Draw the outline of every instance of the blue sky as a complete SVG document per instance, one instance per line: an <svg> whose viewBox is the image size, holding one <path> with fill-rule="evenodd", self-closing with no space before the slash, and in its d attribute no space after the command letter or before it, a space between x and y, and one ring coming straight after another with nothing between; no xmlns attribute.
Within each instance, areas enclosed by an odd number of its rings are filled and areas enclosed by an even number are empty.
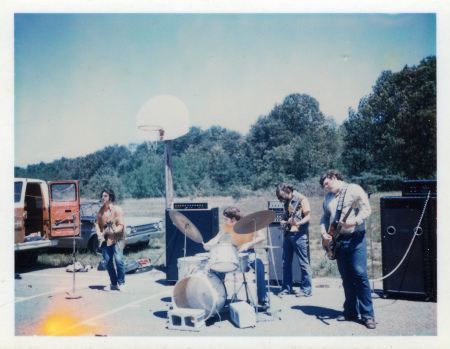
<svg viewBox="0 0 450 349"><path fill-rule="evenodd" d="M190 125L206 129L215 124L245 134L260 115L266 115L290 93L305 93L317 99L322 112L340 124L348 117L348 107L356 109L361 98L367 95L383 70L399 71L405 66L418 65L423 58L436 54L436 14L16 14L14 18L15 128L15 165L20 166L86 155L113 144L125 145L142 142L136 136L136 117L140 108L152 97L162 94L173 95L182 101L189 109ZM26 144L33 144L32 152Z"/></svg>

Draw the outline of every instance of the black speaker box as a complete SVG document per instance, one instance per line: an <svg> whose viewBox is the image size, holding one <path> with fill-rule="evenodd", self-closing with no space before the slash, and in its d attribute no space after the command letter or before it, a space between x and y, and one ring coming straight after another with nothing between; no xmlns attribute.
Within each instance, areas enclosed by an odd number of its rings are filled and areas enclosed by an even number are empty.
<svg viewBox="0 0 450 349"><path fill-rule="evenodd" d="M383 292L386 297L419 297L428 300L435 300L437 295L437 268L436 239L437 235L436 224L436 199L431 197L425 208L426 197L383 197L380 199L383 277L389 275L398 265L406 255L404 260L395 272L383 280ZM420 227L411 246L415 230L419 223L423 211L424 212Z"/></svg>
<svg viewBox="0 0 450 349"><path fill-rule="evenodd" d="M185 236L172 221L169 214L170 209L166 209L166 281L171 283L178 281L178 266L177 264L178 258L184 257L184 252ZM216 236L219 231L219 225L218 206L210 209L204 210L197 209L193 210L175 210L182 214L192 222L201 234L204 242L208 241L215 236ZM193 256L198 253L202 253L206 252L201 243L196 243L188 237L186 239L186 256Z"/></svg>
<svg viewBox="0 0 450 349"><path fill-rule="evenodd" d="M269 266L270 270L269 271L270 280L275 282L278 281L281 285L283 276L282 269L283 235L283 231L280 227L280 223L273 223L269 225L269 232L270 236L267 237L271 239L271 243L273 247L280 247L273 249L273 260L269 250L269 254L268 258ZM302 272L301 271L296 254L294 253L292 265L293 276L293 280L295 285L299 285L301 281ZM308 236L308 259L310 259L309 238Z"/></svg>

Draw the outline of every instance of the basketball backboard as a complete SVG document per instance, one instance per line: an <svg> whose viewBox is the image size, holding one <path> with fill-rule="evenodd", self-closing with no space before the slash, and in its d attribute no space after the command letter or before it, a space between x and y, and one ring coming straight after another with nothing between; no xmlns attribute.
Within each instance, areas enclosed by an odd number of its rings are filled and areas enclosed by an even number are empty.
<svg viewBox="0 0 450 349"><path fill-rule="evenodd" d="M137 116L137 133L139 138L148 141L153 141L172 140L182 136L189 131L189 113L187 107L176 97L169 95L158 95L148 100L140 109Z"/></svg>

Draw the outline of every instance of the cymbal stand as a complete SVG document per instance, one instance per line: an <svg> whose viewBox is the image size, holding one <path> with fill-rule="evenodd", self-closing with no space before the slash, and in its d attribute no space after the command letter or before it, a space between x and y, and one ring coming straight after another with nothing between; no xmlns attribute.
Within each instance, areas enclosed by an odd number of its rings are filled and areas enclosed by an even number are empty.
<svg viewBox="0 0 450 349"><path fill-rule="evenodd" d="M255 276L256 290L257 288L258 283L257 281L258 275L258 271L257 254L255 249ZM258 301L254 302L255 311L258 316ZM256 220L254 217L252 220L254 224L254 230L253 230L256 234ZM244 276L244 282L246 285L245 274ZM258 297L259 296L255 297L258 298Z"/></svg>
<svg viewBox="0 0 450 349"><path fill-rule="evenodd" d="M187 240L187 236L186 232L187 228L189 225L190 224L185 224L184 229L184 259L186 256Z"/></svg>
<svg viewBox="0 0 450 349"><path fill-rule="evenodd" d="M269 247L268 245L265 249L267 254L268 251L269 253L269 265L268 278L269 278L268 283L268 293L267 291L268 297L268 303L269 307L268 308L264 313L270 316L271 317L275 317L279 320L281 320L281 318L277 315L275 315L279 312L281 312L281 309L279 309L274 311L270 310L273 308L271 307L270 286L271 275L270 272L270 253L271 252L273 258L273 249L271 248L272 246L271 240L269 237ZM273 320L272 318L269 320ZM268 249L269 250L271 251L269 252ZM266 321L268 320L266 319L265 319Z"/></svg>
<svg viewBox="0 0 450 349"><path fill-rule="evenodd" d="M246 294L247 303L252 305L255 306L255 303L251 294L248 289L248 284L245 277L245 272L242 272L244 282L239 286L239 288L236 292L236 273L232 273L234 274L234 293L230 301L230 304L238 300L237 296L242 287L244 286L244 287Z"/></svg>
<svg viewBox="0 0 450 349"><path fill-rule="evenodd" d="M76 215L80 213L81 211L82 210L70 215L59 221L56 221L55 225L58 225L72 217L73 217L73 250L72 254L73 260L73 266L72 264L73 270L72 269L73 275L73 291L72 295L68 295L64 298L67 299L77 299L82 298L82 296L78 294L75 293L75 273L76 253L75 233L76 231ZM81 230L81 226L79 226L80 232Z"/></svg>
<svg viewBox="0 0 450 349"><path fill-rule="evenodd" d="M270 291L269 289L268 296L268 301L269 307L263 313L270 316L269 320L266 318L262 318L258 312L258 305L256 301L255 305L255 309L257 316L257 322L262 321L270 321L274 320L273 317L275 316L280 320L282 319L275 314L280 311L282 310L280 310L273 312L270 309ZM257 286L258 278L258 264L257 260L258 256L257 257L257 252L255 249L255 278L256 284ZM253 219L254 225L254 230L256 233L256 221L257 220ZM270 274L269 276L269 283L270 281ZM244 284L245 282L245 275L244 277ZM270 247L272 247L271 244L270 242ZM264 285L267 287L265 282ZM270 267L269 269L269 274L270 272Z"/></svg>

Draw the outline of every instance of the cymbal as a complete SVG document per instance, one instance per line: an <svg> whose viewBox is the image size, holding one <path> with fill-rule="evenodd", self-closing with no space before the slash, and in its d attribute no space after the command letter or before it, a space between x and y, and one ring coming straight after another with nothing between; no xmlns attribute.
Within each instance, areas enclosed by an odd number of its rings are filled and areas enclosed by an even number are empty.
<svg viewBox="0 0 450 349"><path fill-rule="evenodd" d="M247 215L240 219L234 226L234 231L238 234L246 234L251 233L266 227L275 220L276 216L275 212L268 210L264 210Z"/></svg>
<svg viewBox="0 0 450 349"><path fill-rule="evenodd" d="M198 243L203 243L203 239L201 234L199 231L191 221L185 216L179 212L173 210L169 212L169 215L173 222L182 233L185 233L186 236L192 240Z"/></svg>

